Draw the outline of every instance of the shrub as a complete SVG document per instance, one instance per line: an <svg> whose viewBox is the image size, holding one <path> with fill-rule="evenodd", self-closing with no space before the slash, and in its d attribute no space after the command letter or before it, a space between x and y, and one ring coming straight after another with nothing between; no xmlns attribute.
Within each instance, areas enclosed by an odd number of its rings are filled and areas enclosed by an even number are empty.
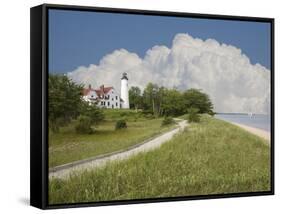
<svg viewBox="0 0 281 214"><path fill-rule="evenodd" d="M142 115L134 110L126 110L128 111L124 111L119 114L120 116L117 118L116 119L128 121L137 121L138 119L138 118Z"/></svg>
<svg viewBox="0 0 281 214"><path fill-rule="evenodd" d="M199 113L198 115L199 109L197 108L191 108L189 109L188 110L188 117L187 115L188 122L200 122L200 118Z"/></svg>
<svg viewBox="0 0 281 214"><path fill-rule="evenodd" d="M144 114L144 118L151 120L149 119L155 119L155 116L153 114L147 113L149 114Z"/></svg>
<svg viewBox="0 0 281 214"><path fill-rule="evenodd" d="M189 89L183 93L183 96L185 108L186 109L188 110L192 108L196 108L198 109L198 113L207 113L213 110L213 103L212 103L208 94L204 93L199 89L196 89L192 88L190 89Z"/></svg>
<svg viewBox="0 0 281 214"><path fill-rule="evenodd" d="M133 121L135 122L138 121L139 117L139 115L137 113L134 117Z"/></svg>
<svg viewBox="0 0 281 214"><path fill-rule="evenodd" d="M174 124L175 122L173 118L171 117L164 117L164 118L162 122L162 126L171 125L169 124Z"/></svg>
<svg viewBox="0 0 281 214"><path fill-rule="evenodd" d="M95 127L104 120L104 116L105 117L102 110L100 109L95 105L89 105L88 103L84 102L82 107L81 108L81 112L80 114L89 118L90 118L91 125L94 125Z"/></svg>
<svg viewBox="0 0 281 214"><path fill-rule="evenodd" d="M115 128L116 130L120 129L124 129L127 128L127 124L125 120L118 120L117 122L116 120Z"/></svg>
<svg viewBox="0 0 281 214"><path fill-rule="evenodd" d="M125 117L129 115L128 112L122 111L124 112L120 112L120 117Z"/></svg>
<svg viewBox="0 0 281 214"><path fill-rule="evenodd" d="M86 116L79 116L78 121L78 123L75 128L77 133L84 134L91 134L93 133L93 129L91 127L92 122L90 117Z"/></svg>
<svg viewBox="0 0 281 214"><path fill-rule="evenodd" d="M143 115L148 114L153 114L153 111L149 110L142 110L142 114L145 114Z"/></svg>
<svg viewBox="0 0 281 214"><path fill-rule="evenodd" d="M148 110L143 110L141 113L142 117L146 118L147 119L154 119L155 117L152 111Z"/></svg>

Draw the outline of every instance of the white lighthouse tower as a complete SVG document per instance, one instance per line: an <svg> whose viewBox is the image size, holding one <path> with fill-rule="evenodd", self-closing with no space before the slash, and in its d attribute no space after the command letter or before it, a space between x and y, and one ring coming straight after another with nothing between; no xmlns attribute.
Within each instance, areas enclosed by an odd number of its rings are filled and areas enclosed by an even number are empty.
<svg viewBox="0 0 281 214"><path fill-rule="evenodd" d="M128 80L127 73L123 73L121 80L121 99L123 100L122 107L123 108L125 109L129 109L129 102L128 87Z"/></svg>

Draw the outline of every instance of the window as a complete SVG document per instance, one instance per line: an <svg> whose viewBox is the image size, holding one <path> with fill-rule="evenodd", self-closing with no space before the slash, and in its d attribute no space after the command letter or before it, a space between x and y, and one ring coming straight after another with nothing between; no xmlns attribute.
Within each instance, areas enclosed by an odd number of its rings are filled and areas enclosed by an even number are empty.
<svg viewBox="0 0 281 214"><path fill-rule="evenodd" d="M112 102L114 99L115 98L112 98Z"/></svg>
<svg viewBox="0 0 281 214"><path fill-rule="evenodd" d="M116 101L116 106L117 108L118 104Z"/></svg>
<svg viewBox="0 0 281 214"><path fill-rule="evenodd" d="M116 100L118 100L118 96L116 96Z"/></svg>
<svg viewBox="0 0 281 214"><path fill-rule="evenodd" d="M110 106L110 102L108 100L108 106Z"/></svg>

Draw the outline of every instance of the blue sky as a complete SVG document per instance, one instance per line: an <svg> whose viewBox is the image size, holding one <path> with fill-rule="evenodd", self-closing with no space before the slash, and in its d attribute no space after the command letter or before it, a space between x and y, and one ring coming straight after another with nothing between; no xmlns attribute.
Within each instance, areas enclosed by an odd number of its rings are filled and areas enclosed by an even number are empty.
<svg viewBox="0 0 281 214"><path fill-rule="evenodd" d="M105 55L117 49L123 48L136 53L142 58L146 51L155 45L165 45L170 48L174 36L178 33L188 33L193 37L197 37L204 40L209 38L216 39L218 42L233 45L239 48L249 57L252 64L259 63L269 69L270 67L270 23L230 21L187 18L167 17L104 13L71 11L63 10L49 10L49 71L53 73L66 73L74 70L79 66L87 66L90 64L98 64L101 58Z"/></svg>

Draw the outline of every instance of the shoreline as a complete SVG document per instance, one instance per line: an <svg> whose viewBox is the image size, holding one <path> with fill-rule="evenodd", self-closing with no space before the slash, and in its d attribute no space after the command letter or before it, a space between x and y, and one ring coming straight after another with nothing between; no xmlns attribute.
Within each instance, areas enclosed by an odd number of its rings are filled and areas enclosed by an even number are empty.
<svg viewBox="0 0 281 214"><path fill-rule="evenodd" d="M242 124L234 122L230 122L230 123L239 127L251 133L264 139L270 143L271 138L270 137L270 133L271 132L267 131L257 128Z"/></svg>

